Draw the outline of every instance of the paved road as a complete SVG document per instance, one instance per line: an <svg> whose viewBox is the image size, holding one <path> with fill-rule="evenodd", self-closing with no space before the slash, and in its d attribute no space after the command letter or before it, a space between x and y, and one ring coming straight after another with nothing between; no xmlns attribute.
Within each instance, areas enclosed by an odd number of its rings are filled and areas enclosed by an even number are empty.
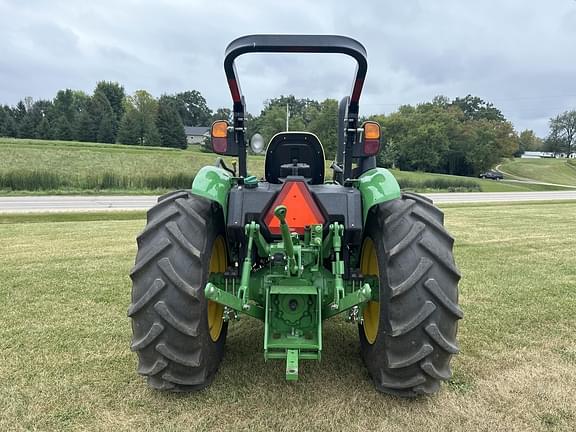
<svg viewBox="0 0 576 432"><path fill-rule="evenodd" d="M28 196L24 197L0 197L0 213L28 212L92 211L139 210L145 210L153 206L157 199L157 196Z"/></svg>
<svg viewBox="0 0 576 432"><path fill-rule="evenodd" d="M157 197L153 196L27 196L25 197L0 197L0 213L37 212L88 211L139 210L145 210L153 206L156 201ZM425 194L437 203L493 202L530 201L561 200L576 200L576 190L569 191L518 192L490 193L437 193Z"/></svg>

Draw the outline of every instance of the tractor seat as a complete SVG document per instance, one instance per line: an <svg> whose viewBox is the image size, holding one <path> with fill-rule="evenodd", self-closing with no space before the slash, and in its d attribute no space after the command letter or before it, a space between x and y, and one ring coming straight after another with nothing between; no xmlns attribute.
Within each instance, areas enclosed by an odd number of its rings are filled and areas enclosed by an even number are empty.
<svg viewBox="0 0 576 432"><path fill-rule="evenodd" d="M289 176L303 176L309 184L324 184L325 166L324 150L317 136L311 133L305 132L283 132L275 135L268 146L266 154L265 165L265 177L267 182L275 184L280 184Z"/></svg>

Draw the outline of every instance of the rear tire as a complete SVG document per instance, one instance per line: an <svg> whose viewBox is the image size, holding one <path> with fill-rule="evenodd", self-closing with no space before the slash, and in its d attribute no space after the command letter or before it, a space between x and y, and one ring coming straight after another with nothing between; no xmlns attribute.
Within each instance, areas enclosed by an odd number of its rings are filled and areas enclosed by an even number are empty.
<svg viewBox="0 0 576 432"><path fill-rule="evenodd" d="M204 288L210 271L224 271L227 259L223 231L224 225L221 212L210 200L193 195L187 191L177 191L160 198L158 204L148 211L146 227L137 239L138 250L134 266L130 274L133 282L132 301L127 314L132 318L133 339L130 348L138 354L138 373L147 377L150 387L160 390L183 391L194 391L204 388L212 382L223 356L227 325L221 321L221 310L213 304L209 307L204 295ZM214 270L214 252L218 248L219 262ZM210 329L209 320L213 325Z"/></svg>
<svg viewBox="0 0 576 432"><path fill-rule="evenodd" d="M440 388L440 382L451 377L450 362L452 355L459 351L456 340L457 322L464 315L458 305L458 283L460 275L452 256L453 239L443 227L443 213L426 198L418 195L405 193L401 198L378 205L369 213L361 261L361 271L366 274L379 274L380 284L380 302L370 302L364 311L364 322L359 327L362 357L378 390L386 393L407 397L435 393Z"/></svg>

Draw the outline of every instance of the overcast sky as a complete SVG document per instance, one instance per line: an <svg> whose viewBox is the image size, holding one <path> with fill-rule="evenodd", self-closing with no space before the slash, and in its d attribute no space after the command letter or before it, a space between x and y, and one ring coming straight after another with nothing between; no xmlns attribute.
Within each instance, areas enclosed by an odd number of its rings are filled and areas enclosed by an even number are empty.
<svg viewBox="0 0 576 432"><path fill-rule="evenodd" d="M439 94L453 98L471 93L494 103L519 130L531 128L544 137L549 118L569 109L576 109L576 0L537 0L355 1L163 0L138 1L118 0L0 0L0 103L15 104L23 97L52 98L58 89L69 88L91 92L98 80L117 80L130 92L144 88L156 96L195 88L205 96L210 107L232 106L222 67L224 48L233 38L250 33L298 33L343 34L356 38L367 47L369 66L361 107L362 114L389 113L402 104L424 102ZM268 55L242 56L238 61L239 73L249 112L258 114L265 99L285 94L322 99L329 97L339 99L349 92L354 69L353 60L333 55Z"/></svg>

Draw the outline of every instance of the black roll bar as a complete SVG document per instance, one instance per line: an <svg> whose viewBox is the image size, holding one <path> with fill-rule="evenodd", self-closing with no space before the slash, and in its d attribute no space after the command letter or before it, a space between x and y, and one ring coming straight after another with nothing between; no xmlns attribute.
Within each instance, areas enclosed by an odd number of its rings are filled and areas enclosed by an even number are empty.
<svg viewBox="0 0 576 432"><path fill-rule="evenodd" d="M225 51L224 68L234 105L234 130L239 152L239 176L246 176L246 152L244 134L245 108L245 100L242 93L235 66L235 59L241 55L248 53L338 53L353 57L357 63L356 73L351 92L347 112L347 128L345 153L351 156L344 158L344 180L351 176L352 152L352 147L355 141L359 106L359 101L367 70L367 55L364 46L354 39L345 36L333 35L247 35L234 40L228 46Z"/></svg>

